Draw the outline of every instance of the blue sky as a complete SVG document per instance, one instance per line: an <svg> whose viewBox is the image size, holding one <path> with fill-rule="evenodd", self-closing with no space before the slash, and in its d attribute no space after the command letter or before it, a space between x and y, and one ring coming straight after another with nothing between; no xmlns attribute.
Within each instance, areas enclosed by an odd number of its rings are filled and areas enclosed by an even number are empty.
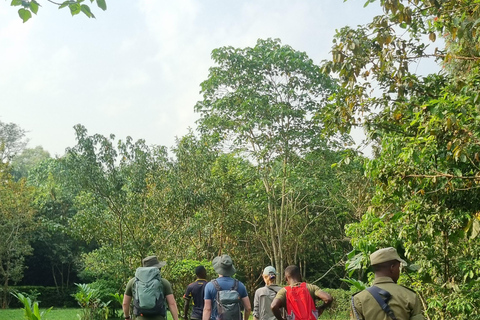
<svg viewBox="0 0 480 320"><path fill-rule="evenodd" d="M354 26L365 23L380 12L377 2L363 9L364 0L299 0L295 1L271 0L220 1L216 0L184 0L172 1L150 0L107 0L108 9L104 12L92 6L96 19L89 19L82 14L74 17L65 9L59 10L47 1L42 1L38 15L23 24L14 7L9 6L10 1L4 1L0 6L0 121L9 123L13 122L28 131L29 147L40 145L53 155L63 155L65 148L75 146L74 124L83 124L91 134L98 133L105 135L114 134L121 139L130 136L134 139L145 139L147 143L172 147L176 137L184 135L190 127L194 128L197 116L192 108L200 98L200 83L207 78L208 68L214 64L209 55L213 49L226 45L240 47L254 46L258 38L278 38L295 49L306 52L317 63L328 58L335 30L346 25Z"/></svg>

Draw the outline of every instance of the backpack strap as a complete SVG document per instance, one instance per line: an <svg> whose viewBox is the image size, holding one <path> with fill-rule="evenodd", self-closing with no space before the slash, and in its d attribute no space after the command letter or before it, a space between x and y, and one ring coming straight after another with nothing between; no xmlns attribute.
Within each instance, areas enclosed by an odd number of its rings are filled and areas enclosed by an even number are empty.
<svg viewBox="0 0 480 320"><path fill-rule="evenodd" d="M398 320L396 317L388 304L388 302L391 298L391 294L387 291L380 288L376 286L373 286L366 289L375 299L378 303L382 309L390 318L394 320ZM383 296L384 298L380 297Z"/></svg>
<svg viewBox="0 0 480 320"><path fill-rule="evenodd" d="M240 282L236 279L234 279L234 284L231 290L233 290L238 292L238 282Z"/></svg>
<svg viewBox="0 0 480 320"><path fill-rule="evenodd" d="M219 291L223 291L222 290L217 280L215 279L214 279L211 281L215 288L217 292Z"/></svg>

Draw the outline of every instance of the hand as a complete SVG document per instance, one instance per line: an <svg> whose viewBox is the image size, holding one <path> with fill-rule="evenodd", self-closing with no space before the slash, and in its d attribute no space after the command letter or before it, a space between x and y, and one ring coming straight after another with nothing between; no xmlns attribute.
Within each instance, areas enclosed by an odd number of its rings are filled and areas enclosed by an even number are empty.
<svg viewBox="0 0 480 320"><path fill-rule="evenodd" d="M324 306L323 305L318 307L317 308L318 316L320 317L325 310Z"/></svg>

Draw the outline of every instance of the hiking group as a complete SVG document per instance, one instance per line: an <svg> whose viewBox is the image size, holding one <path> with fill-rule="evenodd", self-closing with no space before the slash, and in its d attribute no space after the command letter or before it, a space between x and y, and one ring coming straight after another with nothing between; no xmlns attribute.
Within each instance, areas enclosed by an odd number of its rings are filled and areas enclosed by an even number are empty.
<svg viewBox="0 0 480 320"><path fill-rule="evenodd" d="M351 320L424 320L422 306L416 293L407 288L397 285L401 266L406 264L398 255L394 248L385 248L376 251L370 256L371 264L375 274L373 286L352 296L351 303ZM219 276L208 282L206 268L199 265L195 270L197 279L187 286L184 296L184 320L248 320L252 308L245 285L240 281L231 277L237 272L230 256L224 255L213 258L212 267ZM265 268L262 275L265 286L256 290L254 297L253 310L253 320L315 320L333 303L333 298L317 286L302 281L300 269L293 265L285 269L286 287L277 286L276 271L271 265ZM136 270L135 275L127 284L123 302L123 311L126 319L131 319L132 311L135 319L166 320L166 303L174 320L178 320L178 311L170 282L160 276L160 269L167 263L158 261L157 256L149 256L142 260L142 266ZM189 316L189 310L193 301L193 307ZM323 302L317 306L317 301Z"/></svg>

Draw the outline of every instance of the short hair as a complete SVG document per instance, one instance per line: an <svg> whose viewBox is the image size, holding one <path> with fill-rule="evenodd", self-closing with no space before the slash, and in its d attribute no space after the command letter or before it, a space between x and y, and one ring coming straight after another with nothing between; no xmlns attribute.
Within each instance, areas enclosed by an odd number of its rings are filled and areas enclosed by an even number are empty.
<svg viewBox="0 0 480 320"><path fill-rule="evenodd" d="M287 276L287 273L290 277L295 278L301 277L301 275L299 267L295 265L290 265L285 269L285 273Z"/></svg>
<svg viewBox="0 0 480 320"><path fill-rule="evenodd" d="M388 261L377 264L371 266L374 272L377 272L388 269L393 265L396 263L401 263L397 260L391 260L389 261Z"/></svg>
<svg viewBox="0 0 480 320"><path fill-rule="evenodd" d="M195 273L197 276L206 275L206 270L204 266L200 265L195 268Z"/></svg>

